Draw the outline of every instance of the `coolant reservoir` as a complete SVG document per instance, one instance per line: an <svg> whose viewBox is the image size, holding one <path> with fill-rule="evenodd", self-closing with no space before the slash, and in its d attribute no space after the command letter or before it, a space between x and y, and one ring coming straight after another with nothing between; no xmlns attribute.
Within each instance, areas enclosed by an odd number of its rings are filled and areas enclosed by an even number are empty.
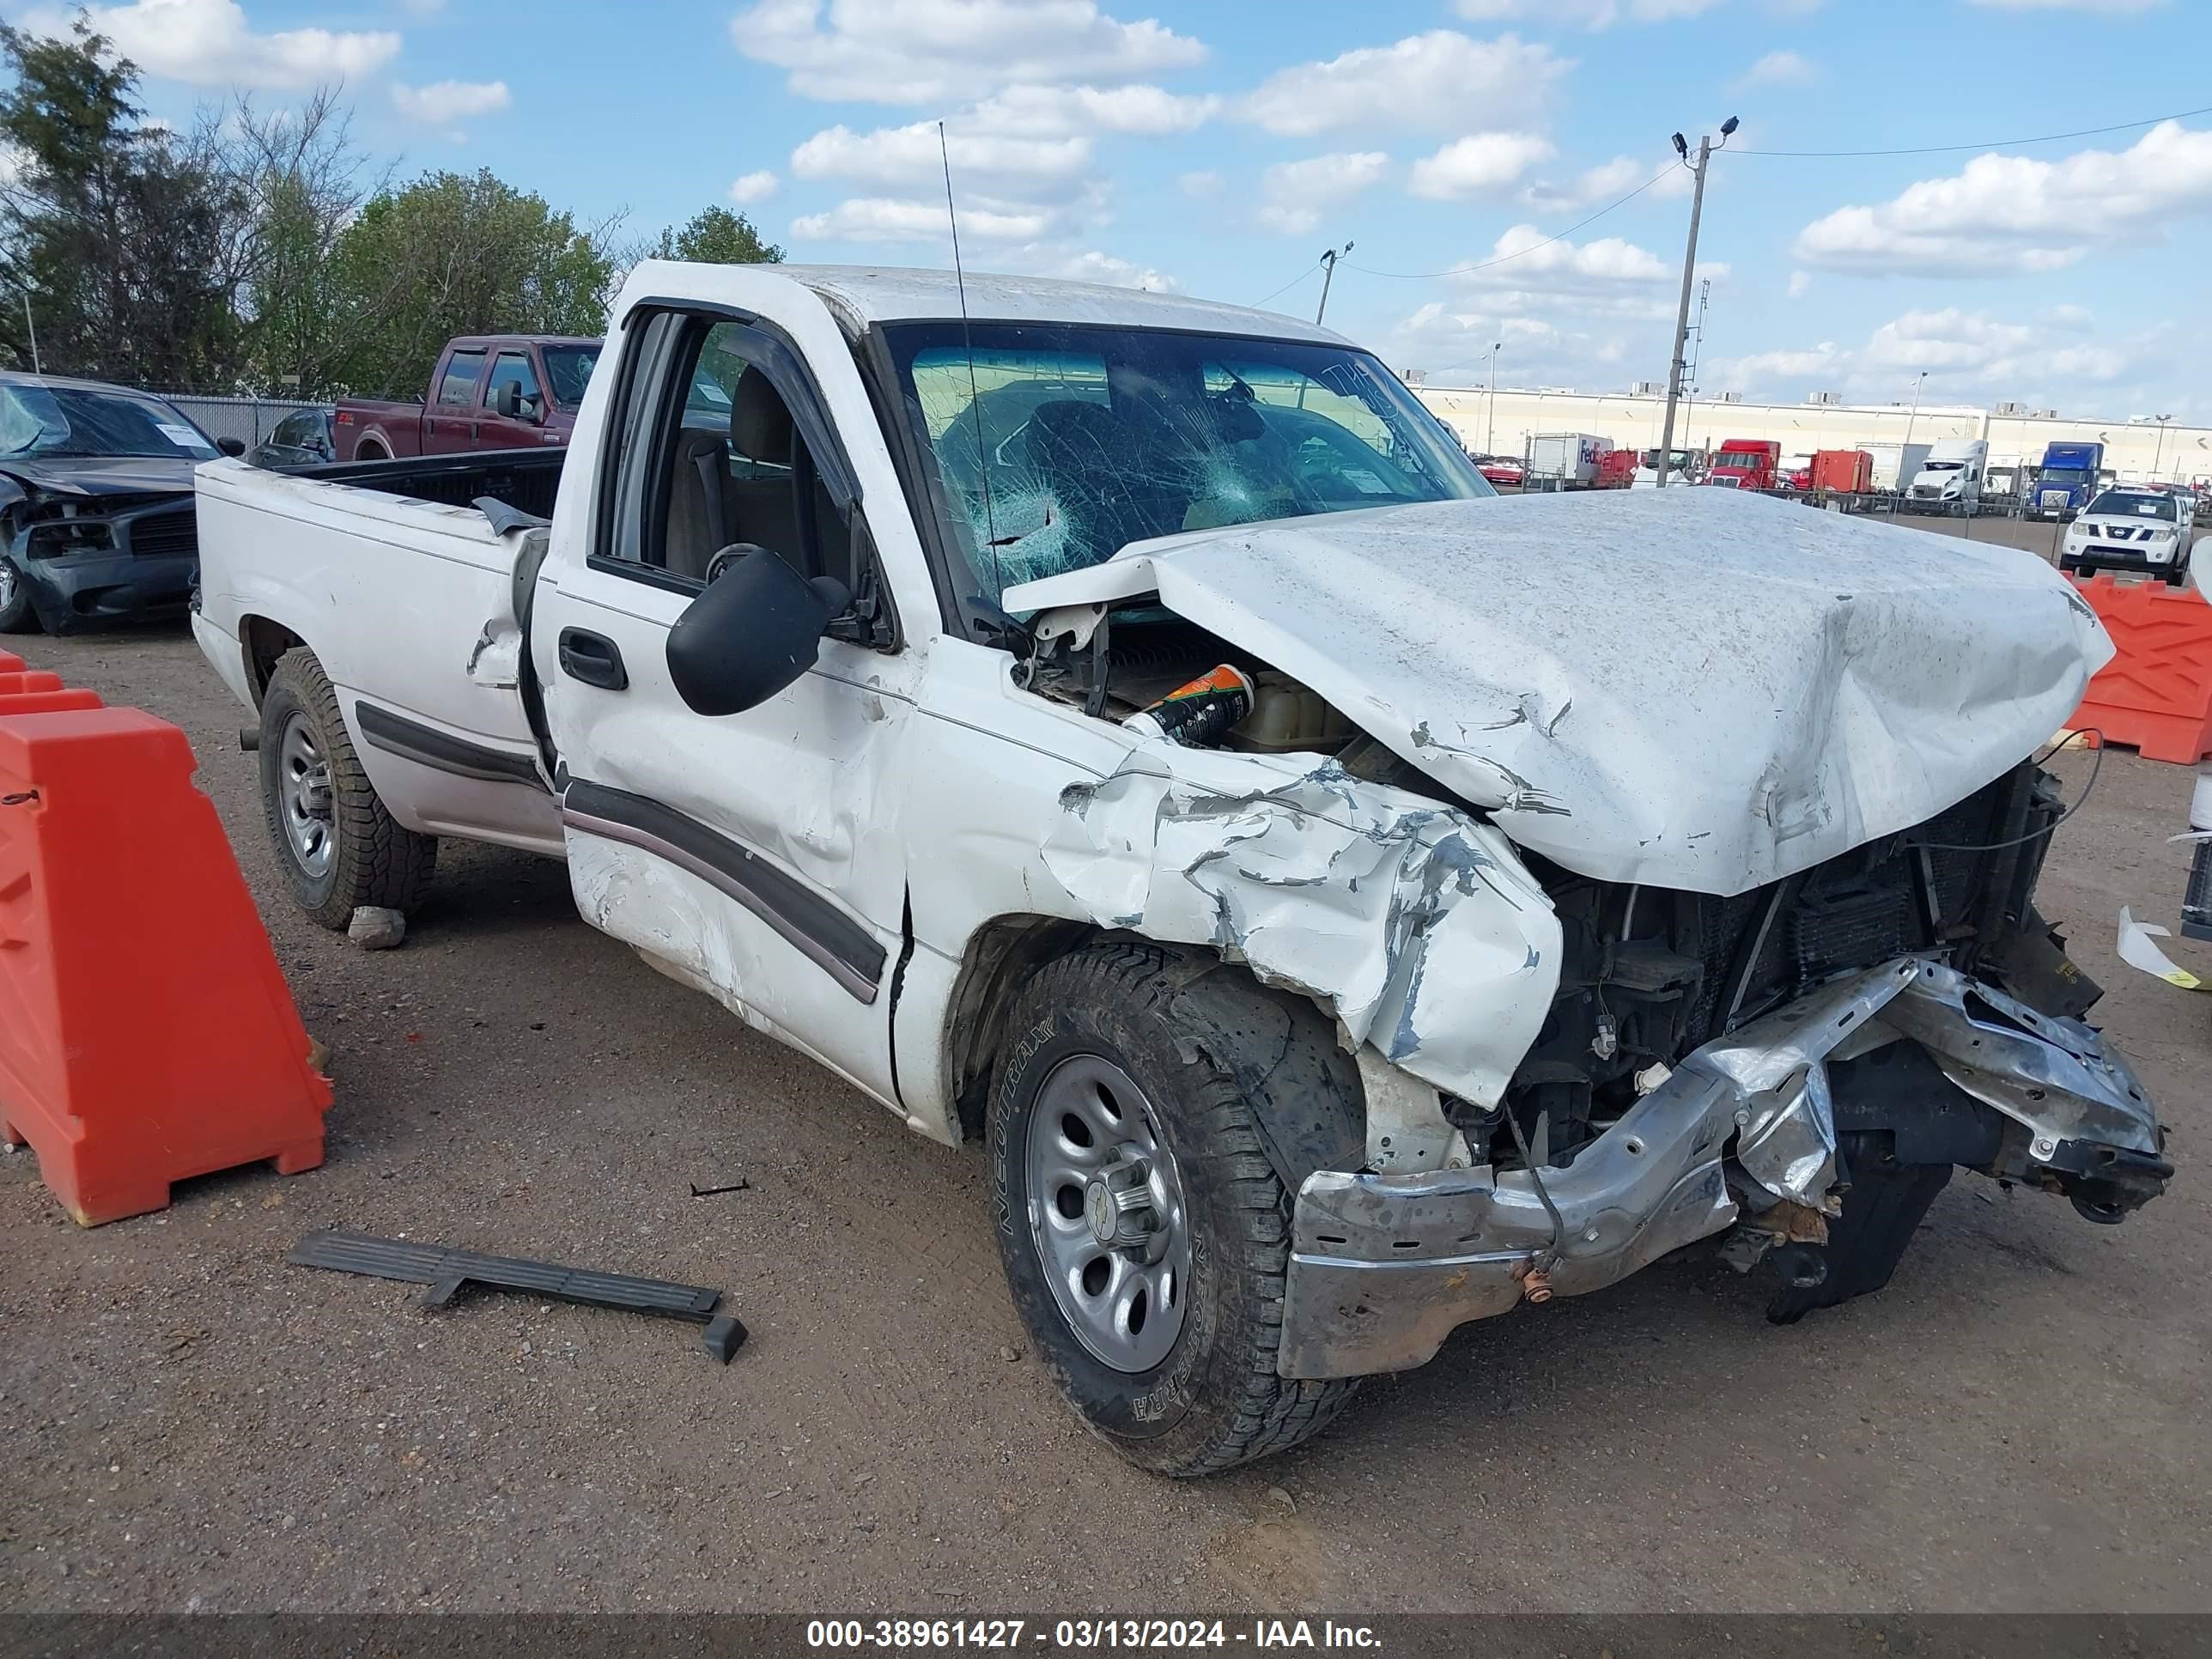
<svg viewBox="0 0 2212 1659"><path fill-rule="evenodd" d="M1269 752L1334 749L1349 738L1352 727L1318 695L1277 671L1267 670L1255 675L1252 712L1232 731L1231 742L1238 748Z"/></svg>

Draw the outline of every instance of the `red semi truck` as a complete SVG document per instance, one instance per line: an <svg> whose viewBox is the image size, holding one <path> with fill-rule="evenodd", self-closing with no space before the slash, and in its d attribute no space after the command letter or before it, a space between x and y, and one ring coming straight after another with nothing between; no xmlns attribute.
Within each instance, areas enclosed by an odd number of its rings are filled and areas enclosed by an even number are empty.
<svg viewBox="0 0 2212 1659"><path fill-rule="evenodd" d="M1771 489L1778 487L1778 474L1781 452L1779 443L1772 441L1727 440L1714 457L1706 482L1711 484L1748 489Z"/></svg>
<svg viewBox="0 0 2212 1659"><path fill-rule="evenodd" d="M402 402L342 399L336 405L331 426L339 461L368 461L447 453L565 445L603 343L599 339L568 337L488 335L456 337L443 350L429 380L425 399Z"/></svg>

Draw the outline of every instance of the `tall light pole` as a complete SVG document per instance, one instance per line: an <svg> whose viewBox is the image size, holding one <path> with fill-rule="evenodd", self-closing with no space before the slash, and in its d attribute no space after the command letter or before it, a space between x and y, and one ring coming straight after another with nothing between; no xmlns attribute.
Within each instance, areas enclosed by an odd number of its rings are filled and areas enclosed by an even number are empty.
<svg viewBox="0 0 2212 1659"><path fill-rule="evenodd" d="M1899 501L1908 486L1904 472L1906 459L1905 451L1909 449L1923 389L1929 371L1923 369L1916 378L1913 400L1908 417L1907 428L1899 459L1899 476L1892 495L1891 516L1896 516Z"/></svg>
<svg viewBox="0 0 2212 1659"><path fill-rule="evenodd" d="M1316 325L1319 325L1322 322L1333 278L1334 266L1339 258L1352 250L1354 244L1349 240L1341 247L1325 250L1320 258L1324 269L1324 284L1316 310Z"/></svg>
<svg viewBox="0 0 2212 1659"><path fill-rule="evenodd" d="M2152 482L2157 482L2162 460L2163 434L2166 423L2173 417L2169 413L2156 415L2155 419L2158 424L2158 432L2152 476Z"/></svg>
<svg viewBox="0 0 2212 1659"><path fill-rule="evenodd" d="M1714 146L1709 137L1701 136L1695 161L1691 163L1684 135L1675 132L1671 138L1679 156L1690 167L1694 177L1693 198L1683 272L1658 470L1658 485L1663 489L1669 482L1677 406L1682 385L1693 276L1706 173ZM1722 145L1739 127L1738 118L1731 116L1720 127Z"/></svg>
<svg viewBox="0 0 2212 1659"><path fill-rule="evenodd" d="M1486 410L1486 435L1485 455L1493 454L1494 430L1495 375L1498 352L1502 349L1502 342L1494 343L1489 355L1489 377Z"/></svg>
<svg viewBox="0 0 2212 1659"><path fill-rule="evenodd" d="M27 288L21 295L31 352L33 359L33 374L42 374L29 291Z"/></svg>

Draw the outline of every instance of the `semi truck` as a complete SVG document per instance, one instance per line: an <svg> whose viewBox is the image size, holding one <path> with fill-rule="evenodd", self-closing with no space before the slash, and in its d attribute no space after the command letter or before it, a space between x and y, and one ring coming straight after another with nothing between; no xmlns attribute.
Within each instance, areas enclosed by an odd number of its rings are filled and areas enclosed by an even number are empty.
<svg viewBox="0 0 2212 1659"><path fill-rule="evenodd" d="M1781 451L1779 443L1774 441L1726 440L1714 457L1705 481L1708 484L1752 490L1776 489Z"/></svg>
<svg viewBox="0 0 2212 1659"><path fill-rule="evenodd" d="M2097 490L2104 462L2105 447L2101 441L2053 441L2046 447L2037 478L2027 498L2024 517L2070 522L2087 505Z"/></svg>
<svg viewBox="0 0 2212 1659"><path fill-rule="evenodd" d="M1915 510L1950 514L1971 514L1980 502L1988 454L1988 443L1982 440L1950 439L1936 442L1910 485L1906 501Z"/></svg>

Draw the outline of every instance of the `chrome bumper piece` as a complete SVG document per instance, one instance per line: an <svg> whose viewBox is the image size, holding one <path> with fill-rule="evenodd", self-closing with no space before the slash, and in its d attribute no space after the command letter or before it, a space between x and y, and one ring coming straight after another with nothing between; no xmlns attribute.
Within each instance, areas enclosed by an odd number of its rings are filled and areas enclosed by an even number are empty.
<svg viewBox="0 0 2212 1659"><path fill-rule="evenodd" d="M2128 1066L2080 1021L2050 1018L1935 960L1908 957L1838 981L1698 1049L1568 1166L1544 1169L1542 1188L1559 1213L1556 1226L1526 1171L1478 1167L1393 1176L1320 1170L1304 1180L1297 1200L1279 1371L1290 1378L1345 1377L1424 1364L1456 1325L1505 1312L1523 1298L1525 1277L1541 1256L1552 1294L1578 1295L1613 1284L1676 1249L1728 1227L1739 1217L1729 1176L1755 1207L1785 1201L1834 1215L1837 1140L1826 1065L1903 1040L1920 1045L1955 1086L2021 1127L2002 1174L2052 1183L2082 1176L2116 1158L2162 1169L2155 1112Z"/></svg>

